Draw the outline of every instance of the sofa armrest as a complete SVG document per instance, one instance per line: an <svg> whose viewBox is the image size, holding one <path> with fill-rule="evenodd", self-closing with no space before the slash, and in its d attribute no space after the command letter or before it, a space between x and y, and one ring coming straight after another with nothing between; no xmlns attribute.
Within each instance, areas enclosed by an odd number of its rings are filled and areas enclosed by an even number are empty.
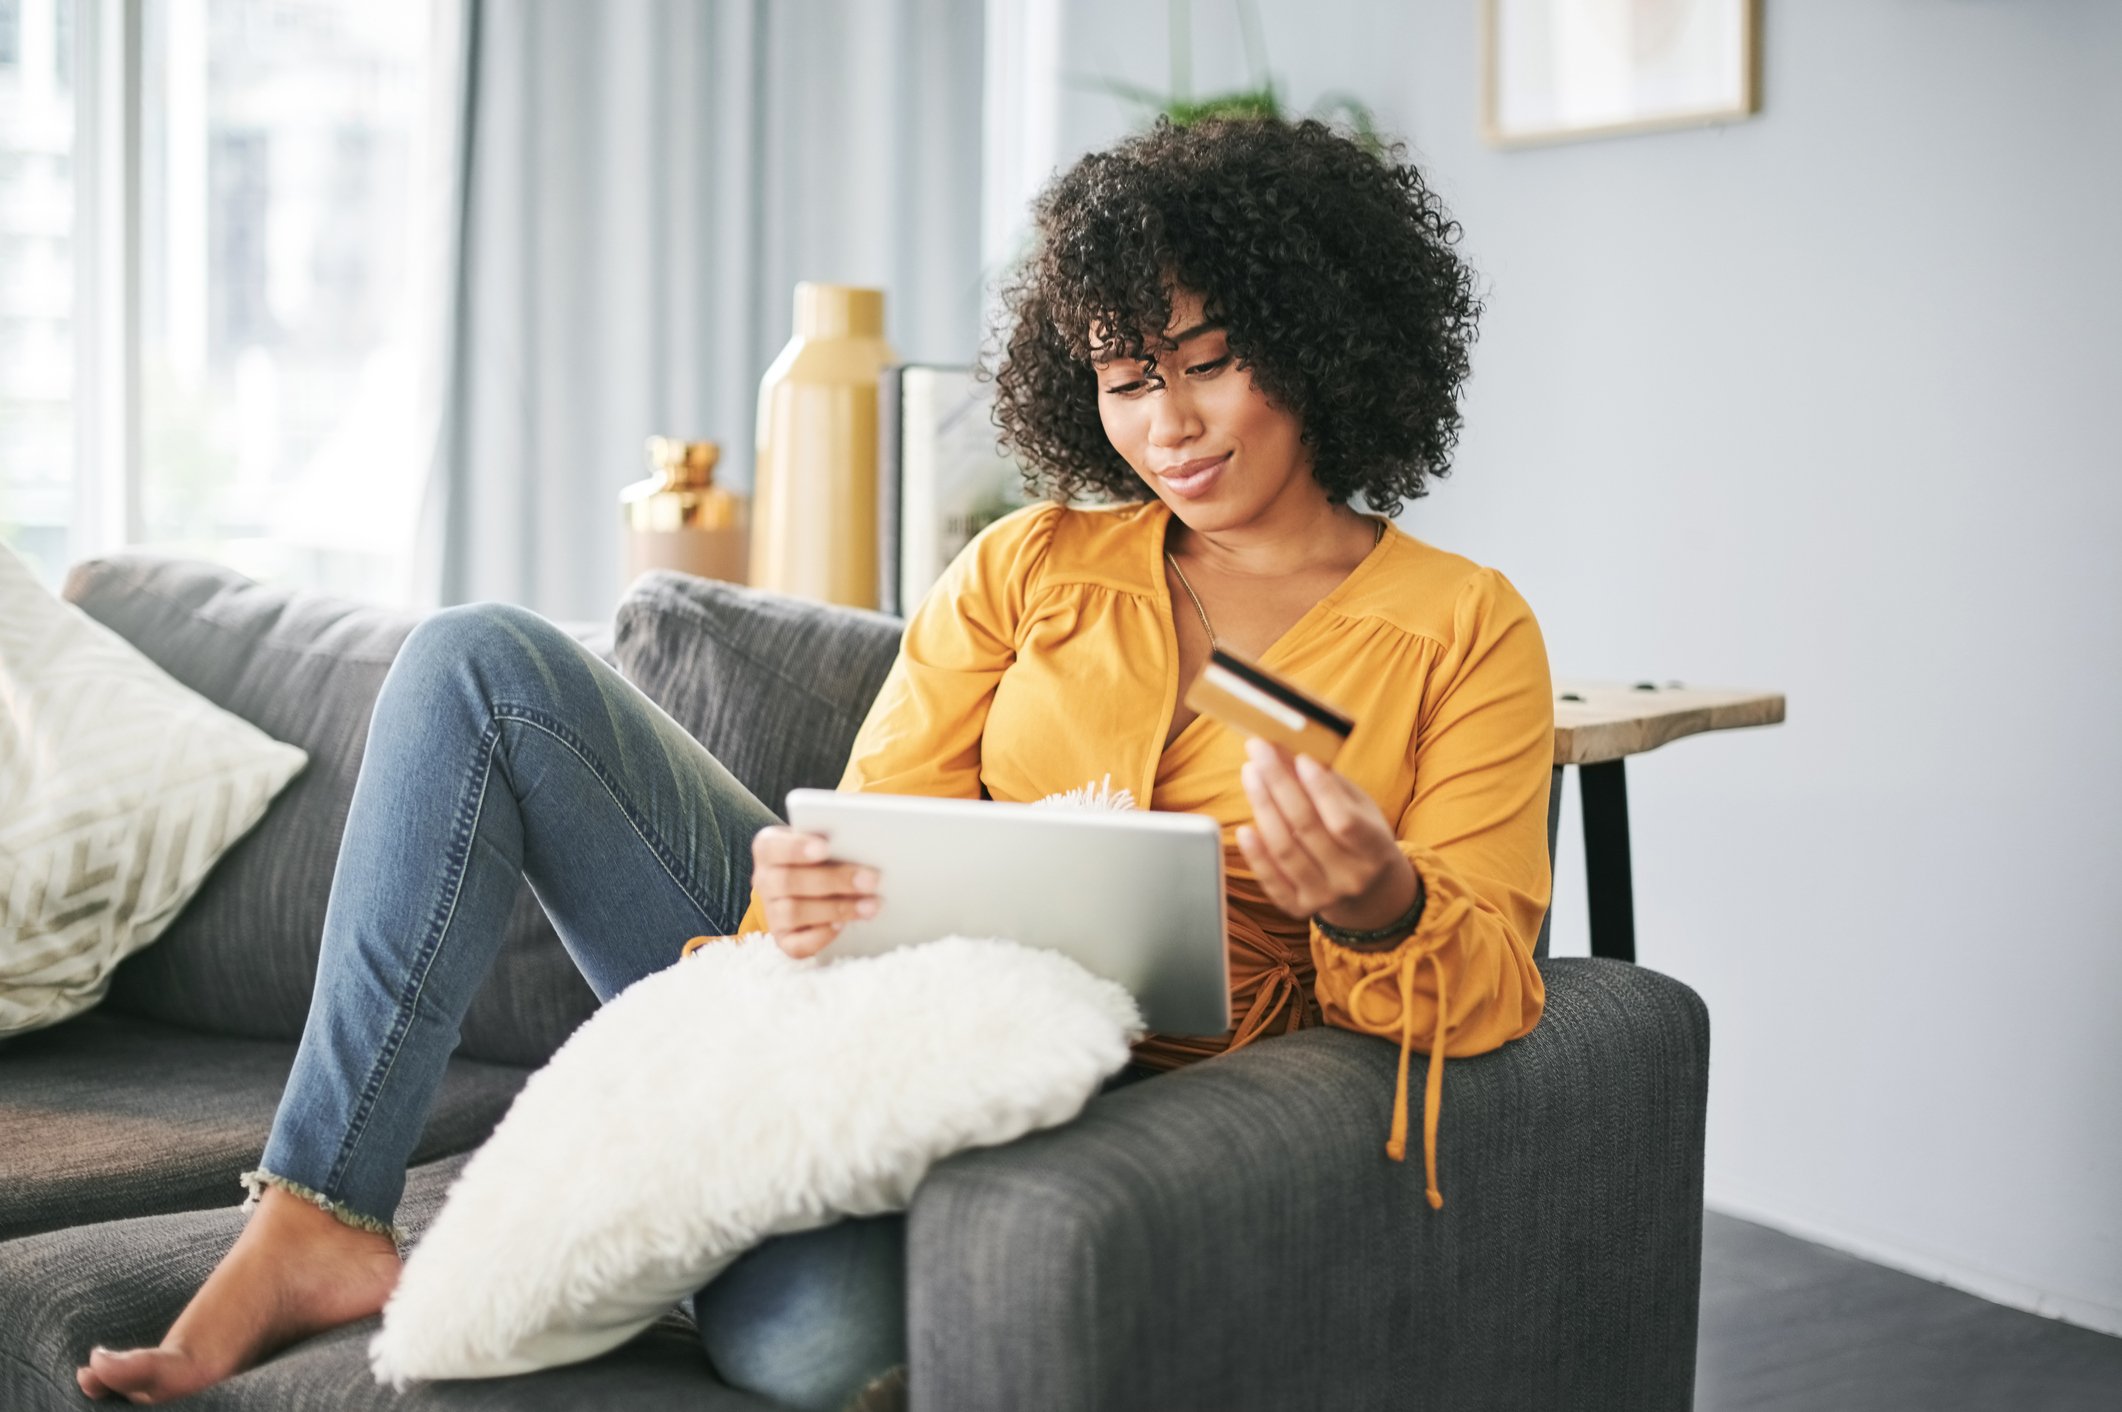
<svg viewBox="0 0 2122 1412"><path fill-rule="evenodd" d="M1489 1054L1446 1060L1439 1140L1440 1210L1427 1206L1419 1157L1397 1164L1384 1154L1398 1050L1385 1040L1329 1028L1298 1032L1096 1098L1073 1123L940 1163L917 1190L909 1214L909 1330L914 1407L926 1412L1022 1407L1108 1412L1139 1408L1685 1408L1692 1404L1709 1024L1701 998L1672 977L1614 960L1544 960L1547 1007L1534 1032ZM1413 1056L1410 1091L1419 1096L1427 1057Z"/></svg>

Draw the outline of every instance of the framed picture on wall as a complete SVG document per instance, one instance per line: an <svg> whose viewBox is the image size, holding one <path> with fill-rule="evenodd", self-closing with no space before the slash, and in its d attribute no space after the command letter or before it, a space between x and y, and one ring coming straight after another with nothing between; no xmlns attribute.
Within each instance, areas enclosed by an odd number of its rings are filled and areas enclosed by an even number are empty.
<svg viewBox="0 0 2122 1412"><path fill-rule="evenodd" d="M1482 108L1484 136L1494 146L1517 146L1650 130L1704 126L1741 120L1758 110L1760 0L1483 0Z"/></svg>
<svg viewBox="0 0 2122 1412"><path fill-rule="evenodd" d="M880 371L878 433L879 610L902 617L910 615L944 571L981 528L1029 501L1018 464L999 449L991 416L992 390L976 381L971 367L913 363L888 365Z"/></svg>

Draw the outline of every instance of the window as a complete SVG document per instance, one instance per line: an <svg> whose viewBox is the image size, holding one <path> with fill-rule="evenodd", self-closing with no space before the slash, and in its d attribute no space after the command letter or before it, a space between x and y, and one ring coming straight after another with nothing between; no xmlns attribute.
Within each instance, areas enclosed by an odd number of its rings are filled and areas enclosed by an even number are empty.
<svg viewBox="0 0 2122 1412"><path fill-rule="evenodd" d="M72 498L73 380L72 302L74 223L72 162L74 119L70 75L57 72L57 17L73 0L0 0L0 537L20 551L44 580L55 585L67 561Z"/></svg>
<svg viewBox="0 0 2122 1412"><path fill-rule="evenodd" d="M219 559L251 573L378 599L401 599L421 464L406 440L415 354L405 305L428 37L424 5L363 0L210 0L206 5L150 4L144 13L141 268L141 534L159 549Z"/></svg>
<svg viewBox="0 0 2122 1412"><path fill-rule="evenodd" d="M427 459L411 414L422 366L411 296L420 187L431 171L429 5L406 0L112 0L84 13L70 0L0 0L0 17L21 8L22 63L0 73L0 533L55 584L68 561L126 545L220 560L250 574L386 601L408 601L413 520ZM108 239L109 222L137 223L136 265L109 286L126 291L126 318L73 317L75 211L95 212L78 245L82 260L123 260L127 242ZM74 63L101 74L137 71L138 132L105 135L76 110ZM74 405L75 335L84 371L116 356L129 371L123 408ZM89 186L98 159L124 170L122 210L74 199L74 171ZM109 478L102 502L123 501L123 514L84 514L83 477ZM137 44L137 65L109 64L110 46ZM117 416L131 419L124 439L98 429ZM117 451L88 445L100 433Z"/></svg>

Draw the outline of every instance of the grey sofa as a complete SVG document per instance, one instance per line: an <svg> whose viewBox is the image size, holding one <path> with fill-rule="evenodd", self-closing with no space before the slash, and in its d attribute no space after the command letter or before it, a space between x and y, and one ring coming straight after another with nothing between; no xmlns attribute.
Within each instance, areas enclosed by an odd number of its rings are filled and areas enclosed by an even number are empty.
<svg viewBox="0 0 2122 1412"><path fill-rule="evenodd" d="M1709 1026L1697 994L1661 973L1610 960L1544 958L1548 1010L1534 1033L1491 1054L1448 1062L1440 1148L1441 1212L1424 1202L1422 1164L1383 1156L1397 1053L1391 1042L1336 1030L1309 1030L1101 1096L1068 1125L939 1164L908 1212L912 1406L927 1412L1129 1409L1680 1409L1692 1405ZM70 1372L90 1344L153 1341L236 1234L237 1173L255 1162L301 1029L332 870L376 688L416 615L270 586L197 561L128 553L75 566L65 595L198 691L312 753L311 762L156 944L125 963L108 999L90 1015L0 1045L0 1409L79 1407ZM793 785L830 786L898 644L897 620L654 571L636 583L609 628L571 625L777 809ZM366 1373L367 1322L309 1340L186 1405L220 1408L765 1408L717 1380L680 1313L593 1363L523 1377L385 1392ZM469 1018L399 1214L416 1233L521 1082L593 1005L526 887L502 959Z"/></svg>

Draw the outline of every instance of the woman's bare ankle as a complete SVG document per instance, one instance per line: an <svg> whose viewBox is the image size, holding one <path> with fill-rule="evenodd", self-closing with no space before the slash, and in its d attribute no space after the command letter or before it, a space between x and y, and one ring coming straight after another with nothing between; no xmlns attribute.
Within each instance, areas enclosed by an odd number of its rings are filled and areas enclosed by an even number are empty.
<svg viewBox="0 0 2122 1412"><path fill-rule="evenodd" d="M324 1206L270 1181L261 1183L261 1192L239 1241L266 1221L269 1231L259 1238L292 1238L308 1243L341 1246L350 1251L365 1249L386 1252L395 1259L397 1252L394 1240L383 1232L355 1226Z"/></svg>

